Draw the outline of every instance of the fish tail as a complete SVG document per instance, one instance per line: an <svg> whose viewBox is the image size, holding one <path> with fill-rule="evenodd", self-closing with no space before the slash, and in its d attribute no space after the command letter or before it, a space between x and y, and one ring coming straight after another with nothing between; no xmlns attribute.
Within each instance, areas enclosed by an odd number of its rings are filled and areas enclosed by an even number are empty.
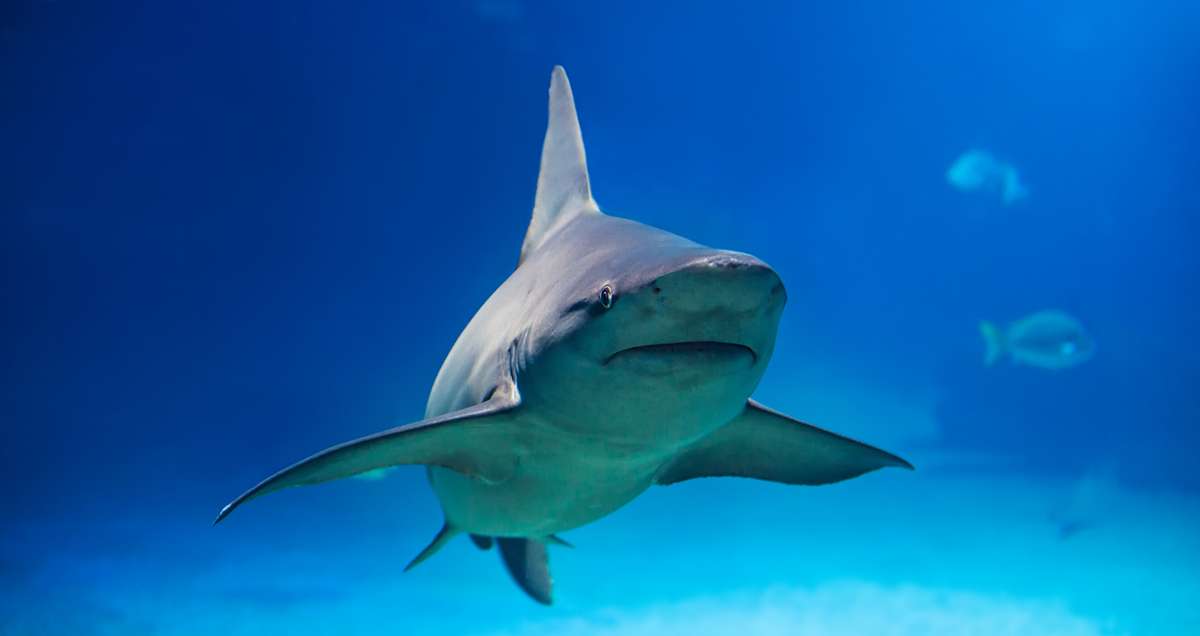
<svg viewBox="0 0 1200 636"><path fill-rule="evenodd" d="M984 362L986 366L992 366L1000 358L1004 351L1004 347L1003 336L998 328L992 323L988 321L982 321L979 326L983 338L985 342L986 349Z"/></svg>
<svg viewBox="0 0 1200 636"><path fill-rule="evenodd" d="M1011 204L1026 198L1029 194L1028 188L1022 184L1017 172L1010 166L1004 173L1002 189L1002 197L1005 204Z"/></svg>

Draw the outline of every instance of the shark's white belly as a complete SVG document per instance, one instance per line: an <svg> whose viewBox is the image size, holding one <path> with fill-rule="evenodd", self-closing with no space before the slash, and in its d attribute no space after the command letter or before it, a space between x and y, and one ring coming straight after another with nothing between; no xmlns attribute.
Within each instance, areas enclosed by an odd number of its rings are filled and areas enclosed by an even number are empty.
<svg viewBox="0 0 1200 636"><path fill-rule="evenodd" d="M460 530L480 535L539 537L579 527L605 516L634 499L652 484L654 475L671 454L669 449L617 449L599 442L559 434L550 443L537 443L538 435L532 444L514 444L517 461L516 471L510 479L497 483L489 483L449 469L433 466L429 467L429 479L450 524Z"/></svg>

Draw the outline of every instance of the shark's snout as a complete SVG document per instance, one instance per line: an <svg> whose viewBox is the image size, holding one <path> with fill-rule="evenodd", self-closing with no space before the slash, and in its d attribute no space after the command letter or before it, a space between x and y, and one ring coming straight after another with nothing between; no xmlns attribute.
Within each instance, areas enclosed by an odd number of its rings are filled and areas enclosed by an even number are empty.
<svg viewBox="0 0 1200 636"><path fill-rule="evenodd" d="M774 305L782 305L786 299L786 293L779 277L773 269L761 260L749 254L721 251L690 260L668 275L660 277L656 282L655 289L661 303L671 310L692 313L726 312L733 313L757 312Z"/></svg>

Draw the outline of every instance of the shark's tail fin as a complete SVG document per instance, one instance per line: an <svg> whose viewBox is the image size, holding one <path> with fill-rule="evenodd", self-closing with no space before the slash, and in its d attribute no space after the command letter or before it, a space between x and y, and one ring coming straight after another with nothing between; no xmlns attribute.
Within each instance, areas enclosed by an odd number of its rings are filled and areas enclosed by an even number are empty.
<svg viewBox="0 0 1200 636"><path fill-rule="evenodd" d="M999 329L992 323L987 321L982 321L979 326L986 348L984 361L986 366L991 366L1004 354L1004 340L1003 335Z"/></svg>

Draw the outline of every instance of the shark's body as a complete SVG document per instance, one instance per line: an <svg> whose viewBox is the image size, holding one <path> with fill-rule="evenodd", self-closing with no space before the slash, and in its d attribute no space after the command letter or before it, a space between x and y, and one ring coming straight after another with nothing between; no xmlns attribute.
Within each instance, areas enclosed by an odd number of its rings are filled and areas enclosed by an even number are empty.
<svg viewBox="0 0 1200 636"><path fill-rule="evenodd" d="M480 547L490 547L494 536L513 578L537 601L550 602L550 581L544 544L560 532L590 523L623 506L651 486L707 476L741 476L798 484L831 483L886 466L910 466L898 457L789 418L748 400L769 362L786 293L775 271L751 255L709 248L661 230L601 213L591 195L579 126L566 74L556 67L550 86L550 114L534 211L517 269L489 298L461 334L441 368L430 395L425 420L333 447L273 475L223 509L218 521L245 500L286 487L321 482L400 464L424 464L446 517L443 530L409 567L422 561L459 533L470 533Z"/></svg>

